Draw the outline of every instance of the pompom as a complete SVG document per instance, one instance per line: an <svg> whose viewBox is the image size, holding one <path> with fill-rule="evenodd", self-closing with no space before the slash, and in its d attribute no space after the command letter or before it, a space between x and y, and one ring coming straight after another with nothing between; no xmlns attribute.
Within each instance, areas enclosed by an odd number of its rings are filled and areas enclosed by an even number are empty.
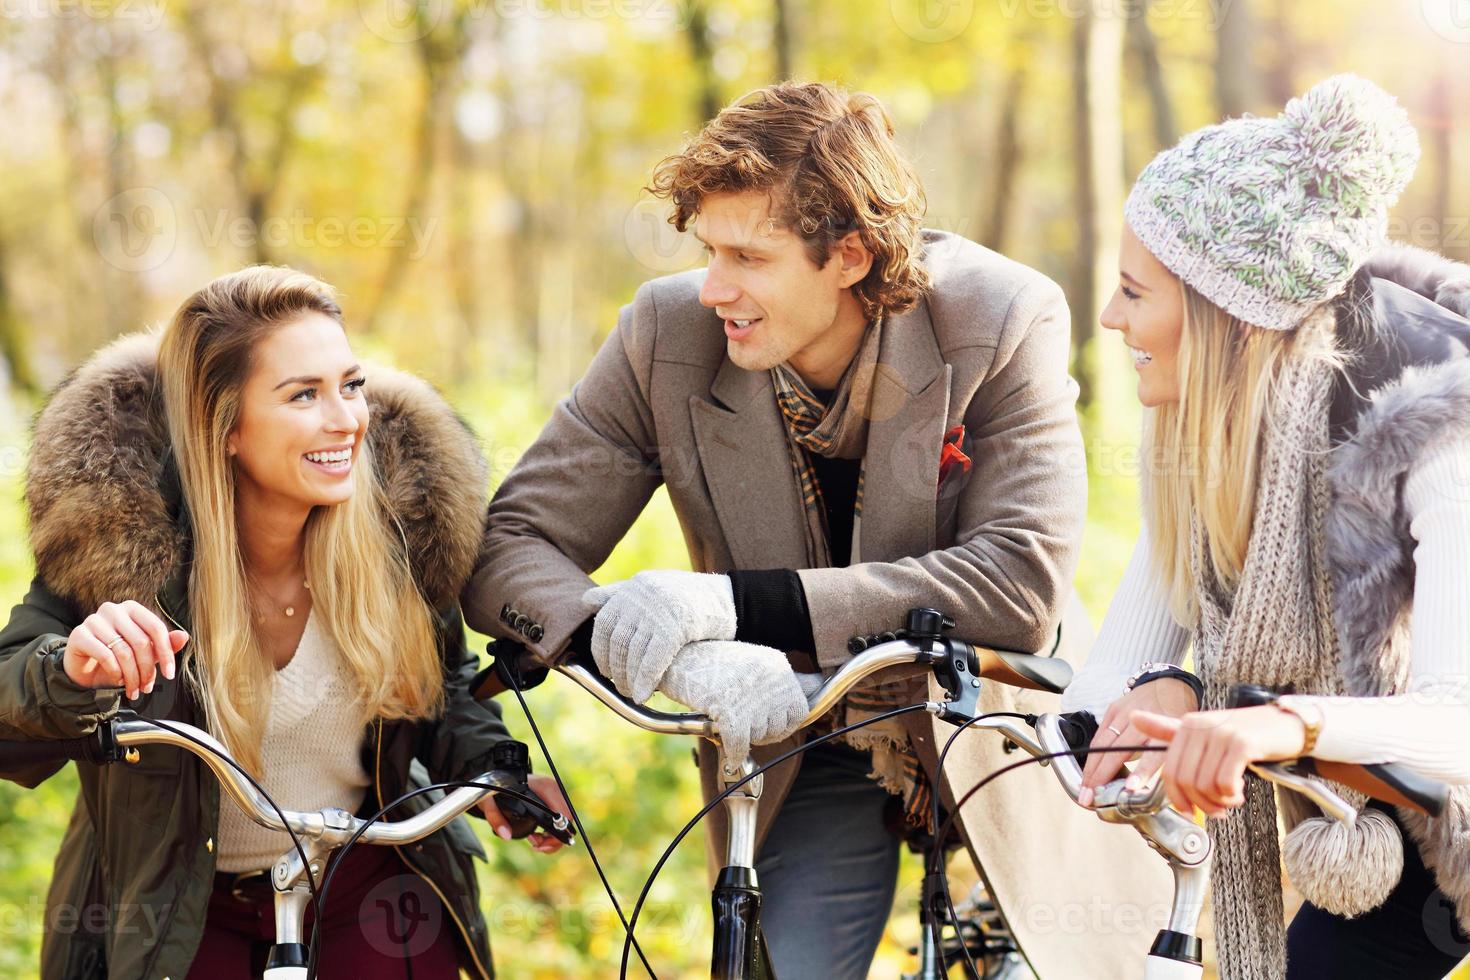
<svg viewBox="0 0 1470 980"><path fill-rule="evenodd" d="M1403 871L1404 845L1401 831L1387 814L1374 808L1364 808L1351 828L1328 817L1314 817L1303 821L1286 835L1282 851L1283 860L1289 879L1308 901L1325 911L1350 918L1360 915L1381 905L1398 883Z"/></svg>
<svg viewBox="0 0 1470 980"><path fill-rule="evenodd" d="M1335 202L1340 215L1369 216L1386 211L1395 202L1412 177L1420 157L1419 141L1408 115L1396 99L1370 81L1350 73L1331 77L1288 103L1280 120L1294 134L1299 154L1300 172L1310 194Z"/></svg>

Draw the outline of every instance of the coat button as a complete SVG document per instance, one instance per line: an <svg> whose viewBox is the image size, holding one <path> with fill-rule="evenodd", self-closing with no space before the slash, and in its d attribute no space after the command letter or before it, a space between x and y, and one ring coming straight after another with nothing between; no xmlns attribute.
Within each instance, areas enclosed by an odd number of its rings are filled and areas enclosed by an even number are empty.
<svg viewBox="0 0 1470 980"><path fill-rule="evenodd" d="M515 611L511 605L507 603L502 608L500 615L501 622L509 623L511 619L515 614Z"/></svg>
<svg viewBox="0 0 1470 980"><path fill-rule="evenodd" d="M867 648L868 644L867 639L862 636L854 636L849 639L847 646L849 653L856 655L860 654Z"/></svg>
<svg viewBox="0 0 1470 980"><path fill-rule="evenodd" d="M532 624L526 632L527 637L533 642L540 642L544 635L544 628L539 624Z"/></svg>

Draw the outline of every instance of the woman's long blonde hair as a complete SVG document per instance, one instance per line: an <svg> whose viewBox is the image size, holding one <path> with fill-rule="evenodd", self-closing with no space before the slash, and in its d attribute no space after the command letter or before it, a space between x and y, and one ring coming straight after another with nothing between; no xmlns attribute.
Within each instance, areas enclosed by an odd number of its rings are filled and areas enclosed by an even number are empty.
<svg viewBox="0 0 1470 980"><path fill-rule="evenodd" d="M236 516L237 471L226 452L227 438L239 419L242 390L252 368L256 348L274 329L304 313L320 313L342 324L342 313L329 286L303 273L280 267L256 266L216 279L188 299L176 312L160 338L159 371L168 428L193 533L193 559L188 581L193 654L186 678L212 732L247 769L259 775L261 742L273 668L259 644ZM316 620L340 650L353 681L362 725L374 718L436 717L444 696L434 613L417 587L401 535L392 534L389 506L365 444L353 467L354 492L344 503L313 508L305 525L305 563Z"/></svg>
<svg viewBox="0 0 1470 980"><path fill-rule="evenodd" d="M1212 571L1220 584L1231 590L1239 582L1251 533L1263 441L1274 421L1274 391L1287 366L1302 357L1337 367L1343 362L1330 325L1319 318L1333 316L1333 303L1322 306L1301 327L1288 331L1259 328L1239 320L1182 282L1184 320L1177 363L1180 399L1145 412L1142 495L1155 563L1167 590L1170 610L1179 623L1192 627L1198 616L1197 596L1190 562L1192 519L1197 516L1204 529Z"/></svg>

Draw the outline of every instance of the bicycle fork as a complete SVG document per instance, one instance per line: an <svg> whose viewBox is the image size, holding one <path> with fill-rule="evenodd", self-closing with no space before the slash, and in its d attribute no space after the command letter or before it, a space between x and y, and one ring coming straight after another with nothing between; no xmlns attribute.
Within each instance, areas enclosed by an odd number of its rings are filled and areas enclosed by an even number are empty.
<svg viewBox="0 0 1470 980"><path fill-rule="evenodd" d="M763 776L758 775L725 799L725 808L728 820L727 860L719 874L712 896L714 935L710 973L711 980L775 980L760 926L761 894L754 863L757 810L762 790ZM726 772L726 786L753 771L753 764L748 758L733 776Z"/></svg>

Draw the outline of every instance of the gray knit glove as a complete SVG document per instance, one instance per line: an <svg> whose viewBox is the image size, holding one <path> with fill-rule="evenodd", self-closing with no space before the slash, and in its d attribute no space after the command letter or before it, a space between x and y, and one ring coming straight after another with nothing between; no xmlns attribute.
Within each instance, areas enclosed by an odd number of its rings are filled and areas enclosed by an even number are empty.
<svg viewBox="0 0 1470 980"><path fill-rule="evenodd" d="M780 741L796 731L810 709L799 677L779 650L761 645L731 641L698 641L681 648L669 667L658 689L680 703L709 716L718 724L725 757L743 761L752 744L767 744Z"/></svg>
<svg viewBox="0 0 1470 980"><path fill-rule="evenodd" d="M594 620L591 652L600 670L624 695L641 704L653 694L678 651L689 643L701 640L734 640L738 625L731 581L727 575L668 570L644 571L625 581L592 589L583 594L585 602L601 607Z"/></svg>

